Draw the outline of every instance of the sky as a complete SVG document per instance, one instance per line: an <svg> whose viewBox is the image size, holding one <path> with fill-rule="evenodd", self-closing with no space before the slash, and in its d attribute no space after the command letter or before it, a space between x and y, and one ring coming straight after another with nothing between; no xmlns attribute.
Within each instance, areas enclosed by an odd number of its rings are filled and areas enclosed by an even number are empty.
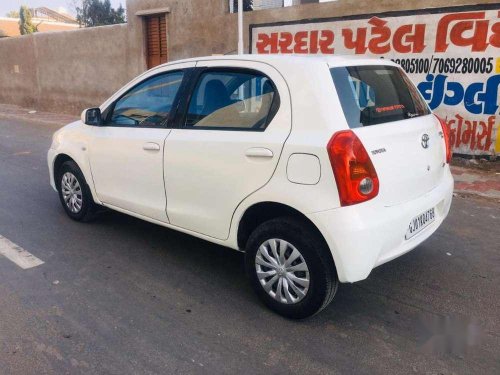
<svg viewBox="0 0 500 375"><path fill-rule="evenodd" d="M42 7L43 6L51 9L57 11L63 10L71 14L74 14L74 0L0 0L0 17L4 17L6 13L12 10L19 10L21 5L26 5L30 8ZM126 0L110 0L113 7L117 8L121 2L124 8L126 5Z"/></svg>

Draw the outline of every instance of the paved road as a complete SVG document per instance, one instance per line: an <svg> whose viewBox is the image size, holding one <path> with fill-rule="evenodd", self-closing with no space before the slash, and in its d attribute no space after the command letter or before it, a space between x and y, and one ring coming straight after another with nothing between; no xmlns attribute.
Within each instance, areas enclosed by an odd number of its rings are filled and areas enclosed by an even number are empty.
<svg viewBox="0 0 500 375"><path fill-rule="evenodd" d="M244 277L242 255L197 239L116 213L108 213L92 224L78 224L67 218L48 182L45 154L55 127L11 120L0 120L0 234L43 260L45 264L25 271L0 255L0 374L138 374L197 373L394 374L422 373L437 374L500 374L500 228L500 206L488 201L456 198L449 218L437 234L412 253L376 269L366 281L341 287L335 300L321 315L304 322L289 321L267 311L254 296Z"/></svg>

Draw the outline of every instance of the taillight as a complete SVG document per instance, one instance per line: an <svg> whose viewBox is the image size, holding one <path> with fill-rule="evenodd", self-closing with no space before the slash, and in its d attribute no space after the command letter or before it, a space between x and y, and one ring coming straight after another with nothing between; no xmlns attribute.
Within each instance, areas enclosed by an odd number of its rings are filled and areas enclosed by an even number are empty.
<svg viewBox="0 0 500 375"><path fill-rule="evenodd" d="M378 195L379 189L379 180L376 171L366 150L360 140L351 130L336 132L328 143L327 149L334 174L342 206L354 205L371 199Z"/></svg>
<svg viewBox="0 0 500 375"><path fill-rule="evenodd" d="M452 154L450 139L450 132L445 120L436 115L435 114L436 117L439 121L442 129L444 141L445 142L446 154L446 162L449 163L451 162Z"/></svg>

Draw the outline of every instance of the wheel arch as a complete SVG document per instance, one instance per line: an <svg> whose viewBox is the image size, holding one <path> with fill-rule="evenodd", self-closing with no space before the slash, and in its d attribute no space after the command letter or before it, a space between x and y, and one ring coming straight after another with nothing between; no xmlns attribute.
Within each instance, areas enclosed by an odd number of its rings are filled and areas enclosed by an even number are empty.
<svg viewBox="0 0 500 375"><path fill-rule="evenodd" d="M62 151L54 157L53 166L52 176L54 180L55 184L56 190L60 190L58 184L56 183L57 179L57 174L59 169L65 162L69 161L73 161L80 169L85 179L85 183L89 188L95 203L101 204L98 198L96 193L92 174L91 175L90 167L85 159L81 160L75 157L70 153Z"/></svg>
<svg viewBox="0 0 500 375"><path fill-rule="evenodd" d="M53 175L54 181L57 181L57 175L59 170L64 163L68 161L72 161L78 165L78 163L72 157L67 154L63 153L59 153L55 158L53 164ZM59 184L55 183L56 187L59 191Z"/></svg>
<svg viewBox="0 0 500 375"><path fill-rule="evenodd" d="M244 251L248 240L252 232L261 224L269 220L281 217L292 217L300 220L312 230L324 244L326 249L329 249L328 253L335 267L337 266L332 252L325 238L321 232L313 222L308 217L298 210L288 205L281 203L269 201L254 203L246 209L239 222L237 232L237 240L238 248Z"/></svg>

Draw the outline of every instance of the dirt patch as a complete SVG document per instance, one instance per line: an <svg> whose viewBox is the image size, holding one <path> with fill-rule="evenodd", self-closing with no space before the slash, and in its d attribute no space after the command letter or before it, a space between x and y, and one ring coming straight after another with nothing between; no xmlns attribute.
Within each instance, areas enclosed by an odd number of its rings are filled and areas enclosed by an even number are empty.
<svg viewBox="0 0 500 375"><path fill-rule="evenodd" d="M492 204L497 205L500 207L500 199L479 195L473 193L469 193L461 191L459 192L454 192L454 199L457 198L471 200L486 203L490 205Z"/></svg>
<svg viewBox="0 0 500 375"><path fill-rule="evenodd" d="M451 163L452 166L457 166L462 167L469 168L480 171L489 172L500 173L500 158L496 158L495 160L491 160L491 158L487 157L482 157L470 158L460 157L454 156Z"/></svg>

